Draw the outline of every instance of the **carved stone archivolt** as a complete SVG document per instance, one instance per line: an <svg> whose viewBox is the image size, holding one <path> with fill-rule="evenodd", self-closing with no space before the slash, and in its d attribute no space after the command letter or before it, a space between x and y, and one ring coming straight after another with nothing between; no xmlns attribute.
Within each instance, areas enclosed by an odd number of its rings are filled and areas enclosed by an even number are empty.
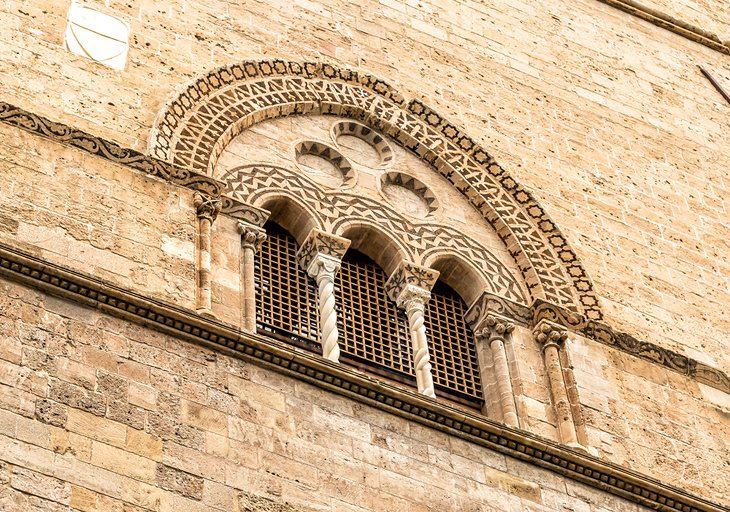
<svg viewBox="0 0 730 512"><path fill-rule="evenodd" d="M583 314L589 319L599 320L602 316L592 284L581 264L563 236L531 194L514 180L489 154L455 126L418 100L409 101L383 81L368 75L319 63L300 63L276 60L243 63L215 70L198 79L167 104L159 115L151 134L149 148L152 155L189 171L210 174L224 148L247 127L267 119L294 114L331 114L349 117L392 138L438 170L494 227L515 260L529 288L530 300L541 298Z"/></svg>
<svg viewBox="0 0 730 512"><path fill-rule="evenodd" d="M435 247L444 252L459 255L467 261L479 262L479 269L482 273L483 280L491 286L493 292L520 303L529 302L528 294L512 271L487 249L477 242L454 228L429 221L417 221L384 206L376 201L355 193L325 189L301 173L279 166L255 164L235 168L220 176L236 201L257 205L274 196L288 196L292 199L311 206L309 210L315 212L322 229L329 232L338 233L351 223L364 222L379 226L396 237L404 259L422 264Z"/></svg>

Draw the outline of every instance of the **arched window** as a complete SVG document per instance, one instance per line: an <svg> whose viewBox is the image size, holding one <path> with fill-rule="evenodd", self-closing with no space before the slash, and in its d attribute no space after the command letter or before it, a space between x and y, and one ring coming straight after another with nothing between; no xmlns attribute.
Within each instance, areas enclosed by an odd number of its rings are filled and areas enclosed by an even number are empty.
<svg viewBox="0 0 730 512"><path fill-rule="evenodd" d="M319 350L319 323L317 303L317 292L314 282L298 264L296 255L299 247L296 240L285 230L273 222L268 222L265 227L268 236L262 245L255 263L255 272L257 327L261 330L312 349Z"/></svg>
<svg viewBox="0 0 730 512"><path fill-rule="evenodd" d="M445 394L453 399L474 407L480 407L483 401L477 354L473 334L464 319L467 306L459 295L447 285L439 280L431 291L431 296L424 309L425 324L431 348L434 384L438 394Z"/></svg>
<svg viewBox="0 0 730 512"><path fill-rule="evenodd" d="M386 274L373 260L356 250L350 250L345 255L335 282L338 314L338 325L343 360L362 366L366 366L370 370L398 380L410 383L414 382L414 374L411 344L407 317L387 296L385 290Z"/></svg>

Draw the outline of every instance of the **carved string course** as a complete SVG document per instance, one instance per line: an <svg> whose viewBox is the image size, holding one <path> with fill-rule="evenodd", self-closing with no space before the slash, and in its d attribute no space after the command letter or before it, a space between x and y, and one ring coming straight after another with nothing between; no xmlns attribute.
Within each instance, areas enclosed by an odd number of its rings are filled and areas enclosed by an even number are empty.
<svg viewBox="0 0 730 512"><path fill-rule="evenodd" d="M488 153L457 128L418 100L409 101L382 80L354 71L317 63L300 63L275 60L250 62L220 68L201 77L168 103L159 114L151 133L149 150L156 157L198 173L211 174L219 156L232 139L253 124L263 120L293 114L333 114L352 118L391 137L435 168L493 225L515 259L530 290L530 299L542 298L595 319L602 317L592 283L568 243L531 194L506 173Z"/></svg>

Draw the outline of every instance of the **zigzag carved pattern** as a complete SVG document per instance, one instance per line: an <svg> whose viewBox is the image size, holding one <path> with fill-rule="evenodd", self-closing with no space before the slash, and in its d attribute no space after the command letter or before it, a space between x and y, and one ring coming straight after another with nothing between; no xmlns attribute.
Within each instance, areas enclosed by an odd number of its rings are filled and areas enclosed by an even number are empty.
<svg viewBox="0 0 730 512"><path fill-rule="evenodd" d="M392 137L444 175L482 214L494 227L512 253L534 298L543 298L574 310L584 312L587 317L598 320L602 315L590 280L563 236L531 195L514 181L490 156L471 139L418 100L407 102L387 84L373 77L323 64L286 62L277 60L245 63L216 70L199 79L170 103L159 118L151 138L150 149L156 156L170 160L181 166L209 173L223 150L233 138L250 125L271 118L304 113L330 114L353 118Z"/></svg>
<svg viewBox="0 0 730 512"><path fill-rule="evenodd" d="M404 257L418 264L423 264L423 257L426 252L435 248L450 249L468 261L480 261L484 280L493 287L492 291L511 300L526 304L528 300L519 283L512 274L490 251L453 228L428 222L421 223L413 222L396 212L384 207L379 202L350 193L326 191L300 173L278 166L258 164L234 168L221 177L226 184L231 196L245 203L256 204L263 197L273 192L289 193L304 201L320 214L324 229L337 233L347 223L354 220L368 220L398 236L398 244L404 251Z"/></svg>

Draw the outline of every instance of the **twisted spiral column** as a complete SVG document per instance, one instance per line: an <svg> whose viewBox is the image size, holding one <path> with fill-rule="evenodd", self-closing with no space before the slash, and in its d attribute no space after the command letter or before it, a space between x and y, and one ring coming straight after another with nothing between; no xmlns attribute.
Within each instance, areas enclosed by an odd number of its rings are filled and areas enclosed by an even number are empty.
<svg viewBox="0 0 730 512"><path fill-rule="evenodd" d="M337 326L337 315L335 307L334 280L336 274L340 267L340 260L323 254L317 254L312 260L307 270L308 274L314 279L318 287L318 302L320 318L320 340L324 358L338 363L340 354L339 339L339 334Z"/></svg>
<svg viewBox="0 0 730 512"><path fill-rule="evenodd" d="M430 292L412 285L406 285L397 300L397 305L406 311L409 321L417 385L420 393L430 397L435 397L434 387L429 349L425 326L424 311L425 302L430 298Z"/></svg>

